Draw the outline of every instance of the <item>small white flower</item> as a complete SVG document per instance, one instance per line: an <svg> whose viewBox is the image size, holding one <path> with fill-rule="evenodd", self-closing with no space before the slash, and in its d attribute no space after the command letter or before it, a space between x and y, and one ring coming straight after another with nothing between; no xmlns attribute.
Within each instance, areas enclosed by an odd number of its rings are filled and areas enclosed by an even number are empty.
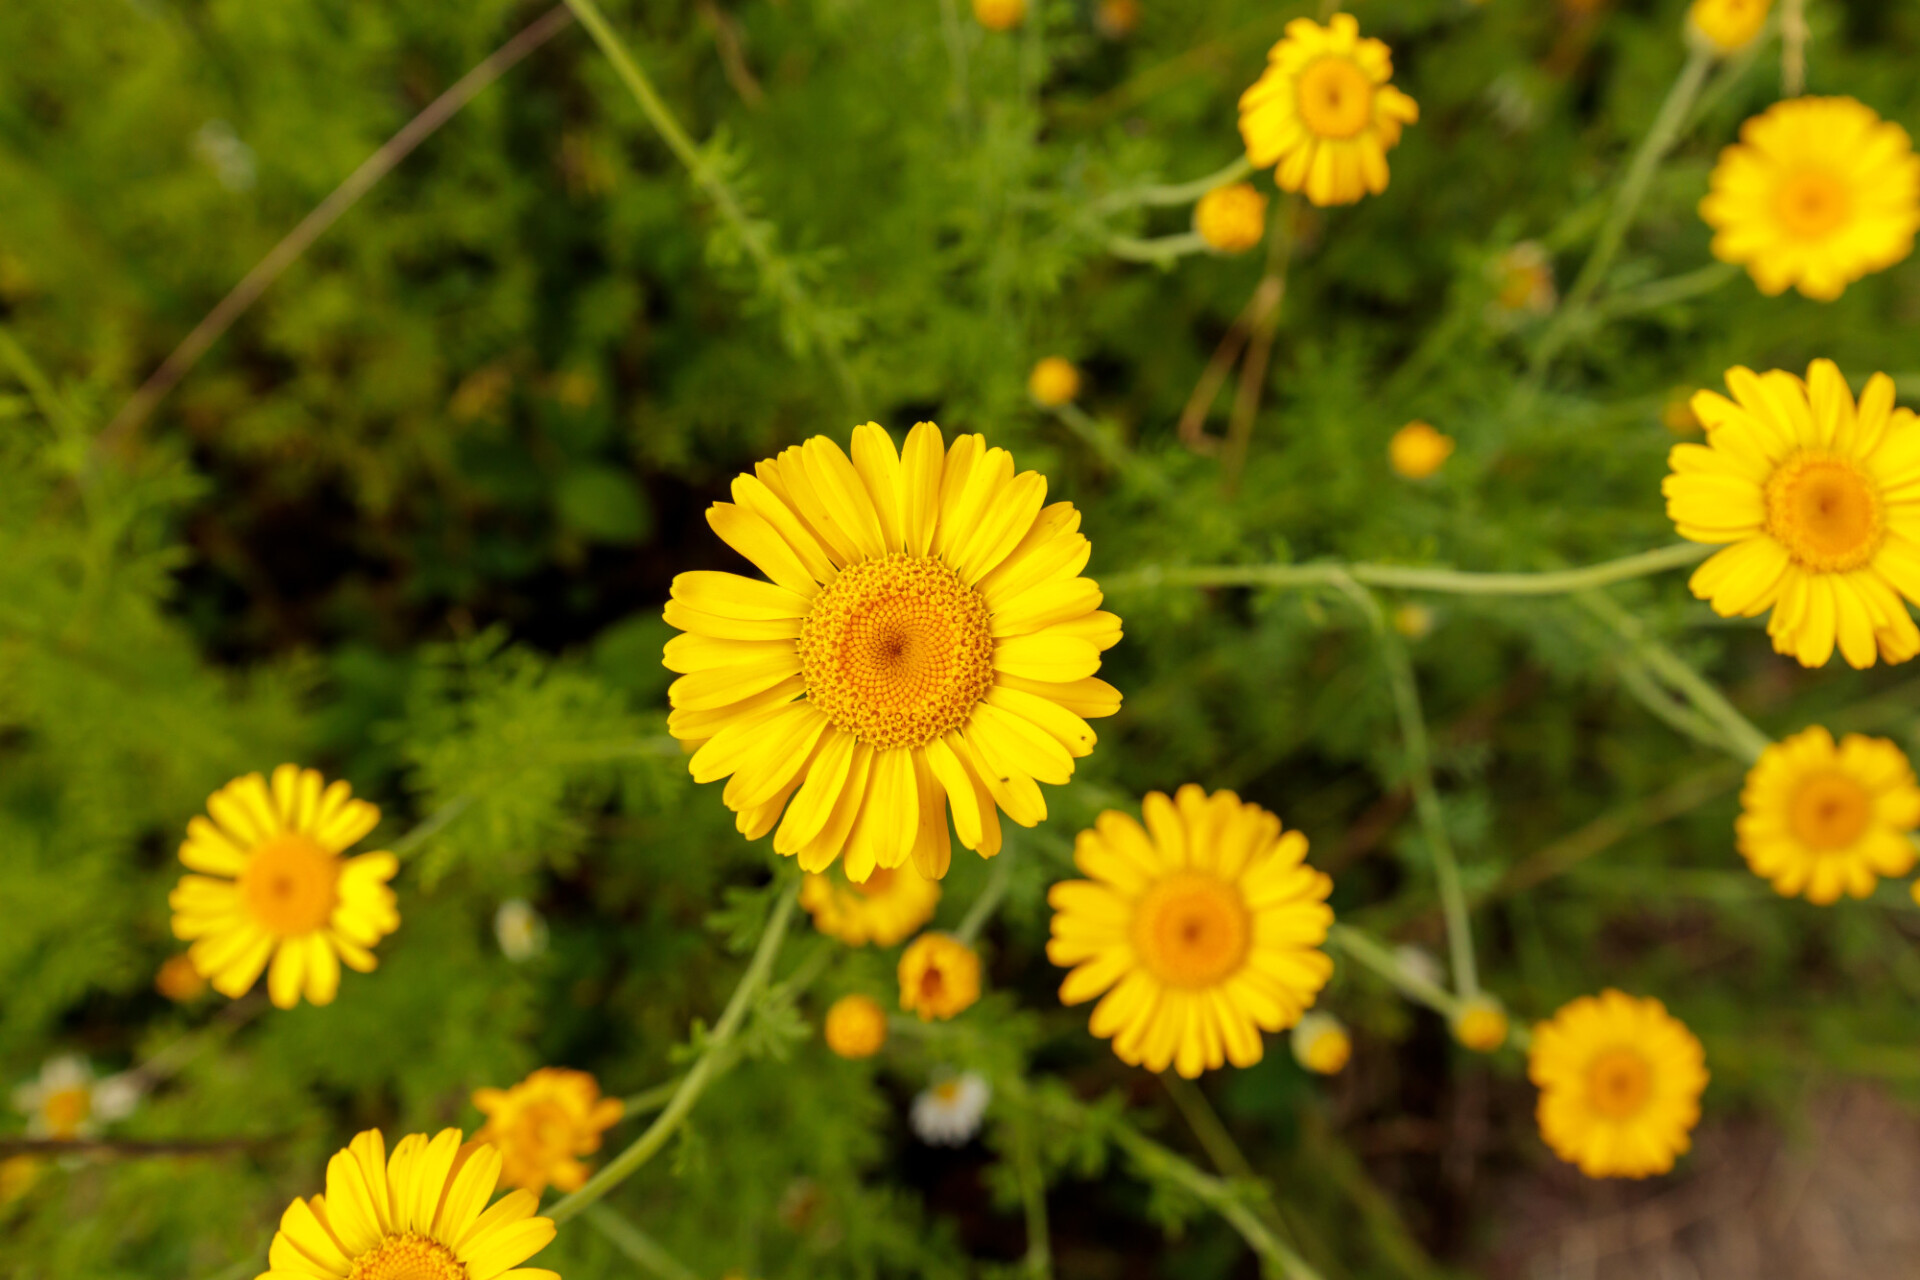
<svg viewBox="0 0 1920 1280"><path fill-rule="evenodd" d="M990 1084L978 1073L969 1072L938 1080L916 1096L911 1106L910 1119L915 1133L925 1142L932 1145L964 1146L978 1131L991 1096Z"/></svg>
<svg viewBox="0 0 1920 1280"><path fill-rule="evenodd" d="M1432 954L1417 945L1409 943L1395 948L1394 956L1403 972L1419 980L1435 986L1446 986L1446 979L1443 970Z"/></svg>
<svg viewBox="0 0 1920 1280"><path fill-rule="evenodd" d="M222 119L209 119L196 132L193 145L198 157L213 170L218 180L230 191L241 192L252 190L256 180L256 160L252 148L239 138L229 123Z"/></svg>
<svg viewBox="0 0 1920 1280"><path fill-rule="evenodd" d="M547 948L549 937L548 926L539 912L523 898L504 901L497 909L494 920L495 935L502 952L509 960L518 963L542 954Z"/></svg>
<svg viewBox="0 0 1920 1280"><path fill-rule="evenodd" d="M13 1095L14 1106L28 1116L27 1134L34 1137L64 1139L91 1136L104 1124L126 1117L135 1108L145 1088L132 1071L96 1080L88 1060L77 1055L64 1055L46 1061L38 1079L17 1087Z"/></svg>

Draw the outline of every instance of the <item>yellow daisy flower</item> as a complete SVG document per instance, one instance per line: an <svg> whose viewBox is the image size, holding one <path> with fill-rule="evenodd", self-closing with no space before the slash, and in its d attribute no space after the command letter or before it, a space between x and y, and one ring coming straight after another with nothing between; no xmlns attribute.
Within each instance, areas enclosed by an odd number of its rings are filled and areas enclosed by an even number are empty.
<svg viewBox="0 0 1920 1280"><path fill-rule="evenodd" d="M556 1272L517 1265L546 1246L556 1234L552 1219L535 1216L539 1199L527 1190L514 1190L487 1208L502 1169L499 1152L483 1142L462 1144L460 1130L447 1128L432 1138L416 1133L399 1140L389 1160L379 1131L363 1131L328 1163L325 1194L291 1201L270 1246L269 1269L256 1280L560 1280Z"/></svg>
<svg viewBox="0 0 1920 1280"><path fill-rule="evenodd" d="M1338 1019L1329 1014L1315 1011L1304 1014L1292 1030L1290 1038L1292 1052L1298 1064L1317 1075L1334 1075L1344 1070L1352 1056L1352 1043L1350 1033Z"/></svg>
<svg viewBox="0 0 1920 1280"><path fill-rule="evenodd" d="M365 973L377 965L370 949L400 925L393 894L387 885L399 866L392 852L374 852L344 859L338 855L368 834L379 822L379 809L354 798L345 780L326 786L320 773L287 764L275 769L270 786L257 772L235 780L208 798L209 818L192 818L178 856L194 874L184 875L170 897L175 937L193 942L187 953L198 971L220 992L235 999L247 992L270 962L267 991L276 1007L292 1008L303 994L316 1006L332 1002L338 987L340 963Z"/></svg>
<svg viewBox="0 0 1920 1280"><path fill-rule="evenodd" d="M1303 192L1315 206L1355 203L1366 193L1383 193L1390 179L1385 153L1398 144L1403 125L1418 121L1416 102L1390 84L1392 69L1389 47L1375 38L1360 39L1356 19L1340 12L1325 27L1305 17L1288 22L1285 37L1270 49L1268 68L1239 99L1240 129L1250 162L1257 168L1276 166L1275 181L1284 191Z"/></svg>
<svg viewBox="0 0 1920 1280"><path fill-rule="evenodd" d="M862 1059L874 1056L883 1048L888 1037L888 1026L885 1012L875 999L859 994L850 994L840 998L829 1009L824 1022L824 1039L829 1049L838 1056L848 1059Z"/></svg>
<svg viewBox="0 0 1920 1280"><path fill-rule="evenodd" d="M1876 373L1856 404L1846 381L1831 360L1816 360L1805 381L1780 370L1761 375L1739 366L1726 375L1733 400L1708 391L1695 395L1692 406L1708 432L1706 444L1680 443L1669 452L1671 474L1662 482L1668 511L1682 537L1698 542L1729 544L1694 571L1689 587L1724 617L1758 615L1772 608L1768 629L1777 650L1812 668L1825 664L1836 646L1854 668L1871 667L1878 657L1902 663L1920 652L1920 636L1903 600L1920 601L1920 428L1912 411L1895 408L1892 379Z"/></svg>
<svg viewBox="0 0 1920 1280"><path fill-rule="evenodd" d="M1808 297L1828 302L1839 297L1849 283L1907 258L1920 225L1920 157L1914 154L1907 131L1850 97L1803 97L1780 102L1743 124L1740 142L1724 149L1710 179L1710 191L1698 208L1715 233L1710 249L1719 260L1744 265L1763 294L1778 295L1791 285Z"/></svg>
<svg viewBox="0 0 1920 1280"><path fill-rule="evenodd" d="M1700 1041L1656 999L1637 999L1609 989L1597 997L1578 997L1534 1030L1529 1052L1529 1076L1541 1091L1536 1114L1543 1139L1559 1158L1578 1166L1587 1177L1642 1177L1670 1171L1676 1157L1690 1149L1690 1132L1699 1120L1698 1100L1709 1078Z"/></svg>
<svg viewBox="0 0 1920 1280"><path fill-rule="evenodd" d="M712 571L677 576L664 617L686 633L666 644L665 665L683 675L670 687L670 732L697 748L689 767L700 783L731 777L723 796L749 840L774 832L774 848L817 873L841 856L851 881L912 861L925 879L941 878L951 857L946 810L963 845L991 857L1000 849L999 811L1026 827L1047 817L1038 783L1064 784L1097 739L1085 719L1114 714L1120 693L1096 677L1103 651L1121 639L1120 619L1102 610L1097 584L1079 576L1091 552L1071 503L1044 505L1046 480L1032 471L1016 476L1011 454L963 434L948 449L933 423L916 425L901 457L884 429L871 423L854 430L851 459L827 437L816 437L734 480L734 503L716 503L707 515L717 533L767 574L771 582Z"/></svg>
<svg viewBox="0 0 1920 1280"><path fill-rule="evenodd" d="M1424 479L1438 472L1455 450L1455 441L1426 422L1416 419L1399 428L1389 440L1389 460L1391 468L1401 477L1415 480Z"/></svg>
<svg viewBox="0 0 1920 1280"><path fill-rule="evenodd" d="M550 1067L537 1069L510 1089L482 1088L473 1092L472 1103L489 1118L473 1140L492 1144L501 1155L501 1179L507 1186L524 1188L538 1197L551 1185L571 1193L587 1180L588 1168L578 1157L599 1151L604 1131L620 1120L624 1106L618 1098L602 1098L596 1078L583 1071Z"/></svg>
<svg viewBox="0 0 1920 1280"><path fill-rule="evenodd" d="M1037 361L1030 372L1028 383L1029 394L1035 402L1044 408L1059 408L1076 399L1081 389L1081 374L1074 364L1060 356L1047 356Z"/></svg>
<svg viewBox="0 0 1920 1280"><path fill-rule="evenodd" d="M1739 52L1752 43L1764 30L1771 6L1771 0L1694 0L1688 12L1686 27L1690 37L1705 44L1706 49L1723 57Z"/></svg>
<svg viewBox="0 0 1920 1280"><path fill-rule="evenodd" d="M864 946L870 942L889 947L910 936L931 918L942 893L938 882L925 879L910 865L897 868L877 867L863 883L853 883L833 871L803 876L799 904L812 914L816 929L851 946Z"/></svg>
<svg viewBox="0 0 1920 1280"><path fill-rule="evenodd" d="M1825 905L1835 902L1843 892L1859 899L1871 895L1879 876L1898 877L1912 869L1916 854L1909 835L1920 823L1920 789L1905 754L1891 741L1851 733L1837 745L1827 729L1815 725L1766 749L1748 775L1736 828L1739 849L1756 875L1770 880L1777 892Z"/></svg>
<svg viewBox="0 0 1920 1280"><path fill-rule="evenodd" d="M1201 197L1194 208L1193 227L1210 248L1225 254L1240 253L1258 244L1264 236L1269 200L1249 183L1239 182L1215 188Z"/></svg>
<svg viewBox="0 0 1920 1280"><path fill-rule="evenodd" d="M1048 955L1053 964L1072 968L1059 990L1062 1003L1073 1006L1106 992L1091 1014L1090 1033L1109 1039L1121 1060L1159 1072L1172 1065L1188 1079L1226 1062L1249 1067L1264 1056L1260 1030L1280 1031L1296 1024L1332 972L1332 962L1319 948L1332 921L1329 877L1304 864L1308 841L1297 831L1282 832L1279 818L1225 790L1212 795L1189 783L1173 797L1149 792L1142 805L1146 826L1117 811L1106 812L1076 840L1075 863L1090 879L1055 883L1047 898L1054 909Z"/></svg>
<svg viewBox="0 0 1920 1280"><path fill-rule="evenodd" d="M897 969L901 1010L916 1013L922 1021L950 1019L977 1002L981 988L980 958L973 948L948 933L933 931L922 934L903 953Z"/></svg>

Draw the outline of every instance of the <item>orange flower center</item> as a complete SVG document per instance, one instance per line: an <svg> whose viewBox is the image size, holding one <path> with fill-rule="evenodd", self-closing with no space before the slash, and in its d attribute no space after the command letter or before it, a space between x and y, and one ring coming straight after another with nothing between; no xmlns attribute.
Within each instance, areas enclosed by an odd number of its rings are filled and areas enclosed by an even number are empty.
<svg viewBox="0 0 1920 1280"><path fill-rule="evenodd" d="M257 846L238 879L242 899L255 922L272 934L285 937L309 934L326 925L337 903L338 859L310 836L286 832Z"/></svg>
<svg viewBox="0 0 1920 1280"><path fill-rule="evenodd" d="M1823 239L1836 231L1848 220L1852 203L1848 186L1836 173L1823 167L1803 167L1789 174L1780 182L1775 195L1775 213L1790 235L1803 240Z"/></svg>
<svg viewBox="0 0 1920 1280"><path fill-rule="evenodd" d="M1652 1089L1652 1069L1646 1057L1638 1050L1626 1047L1609 1048L1595 1056L1588 1068L1587 1077L1589 1107L1598 1115L1609 1120L1626 1120L1639 1113L1647 1103Z"/></svg>
<svg viewBox="0 0 1920 1280"><path fill-rule="evenodd" d="M409 1233L388 1238L354 1262L347 1280L468 1280L468 1269L447 1246L429 1238Z"/></svg>
<svg viewBox="0 0 1920 1280"><path fill-rule="evenodd" d="M1865 787L1853 777L1835 771L1811 775L1803 781L1792 797L1788 812L1789 827L1796 839L1807 848L1820 852L1838 851L1852 847L1866 831L1873 811L1873 798Z"/></svg>
<svg viewBox="0 0 1920 1280"><path fill-rule="evenodd" d="M1885 528L1879 490L1855 463L1845 459L1813 456L1794 459L1780 466L1765 483L1766 528L1800 564L1819 571L1840 572L1855 568L1870 560L1879 548Z"/></svg>
<svg viewBox="0 0 1920 1280"><path fill-rule="evenodd" d="M809 699L840 730L877 749L917 747L962 727L993 681L991 618L985 598L936 557L895 554L849 566L818 595L802 627L799 648Z"/></svg>
<svg viewBox="0 0 1920 1280"><path fill-rule="evenodd" d="M1244 962L1251 938L1251 920L1237 888L1208 874L1185 872L1171 876L1150 888L1137 907L1132 931L1134 947L1148 970L1169 986L1198 989L1214 986L1238 970Z"/></svg>
<svg viewBox="0 0 1920 1280"><path fill-rule="evenodd" d="M75 1136L92 1113L91 1091L86 1086L73 1086L51 1092L43 1099L41 1110L49 1135L56 1138L70 1138Z"/></svg>
<svg viewBox="0 0 1920 1280"><path fill-rule="evenodd" d="M958 1099L960 1092L960 1083L956 1080L948 1080L935 1085L932 1091L935 1097L943 1103L952 1104Z"/></svg>
<svg viewBox="0 0 1920 1280"><path fill-rule="evenodd" d="M1301 118L1311 132L1323 138L1345 139L1359 134L1372 120L1374 85L1354 61L1342 55L1326 55L1309 64L1300 74L1297 86L1297 108Z"/></svg>
<svg viewBox="0 0 1920 1280"><path fill-rule="evenodd" d="M919 988L921 1003L930 1006L936 1005L945 993L945 980L943 972L936 966L931 966L922 972L919 982Z"/></svg>

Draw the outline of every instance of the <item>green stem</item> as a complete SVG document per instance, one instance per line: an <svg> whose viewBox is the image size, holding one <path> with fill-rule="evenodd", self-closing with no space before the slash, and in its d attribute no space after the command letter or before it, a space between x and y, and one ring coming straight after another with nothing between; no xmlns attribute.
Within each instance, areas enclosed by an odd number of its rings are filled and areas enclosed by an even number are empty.
<svg viewBox="0 0 1920 1280"><path fill-rule="evenodd" d="M1051 1280L1052 1264L1045 1177L1039 1159L1030 1115L1016 1115L1011 1122L1013 1133L1013 1163L1021 1194L1027 1237L1025 1269L1034 1280Z"/></svg>
<svg viewBox="0 0 1920 1280"><path fill-rule="evenodd" d="M1013 853L1011 845L1006 845L995 859L988 883L974 902L953 935L968 946L975 945L980 934L1006 896L1010 878L1010 859Z"/></svg>
<svg viewBox="0 0 1920 1280"><path fill-rule="evenodd" d="M684 1081L685 1076L677 1076L642 1092L622 1098L622 1119L651 1113L667 1105Z"/></svg>
<svg viewBox="0 0 1920 1280"><path fill-rule="evenodd" d="M1710 546L1684 543L1575 569L1528 573L1483 573L1362 563L1317 563L1290 565L1150 566L1101 579L1108 592L1169 586L1331 586L1346 578L1373 587L1472 595L1527 596L1564 594L1651 575L1697 563L1716 549Z"/></svg>
<svg viewBox="0 0 1920 1280"><path fill-rule="evenodd" d="M1620 658L1618 670L1623 685L1633 697L1654 715L1676 731L1716 750L1725 749L1727 742L1719 726L1688 707L1677 703L1657 682L1644 662L1636 657L1628 656Z"/></svg>
<svg viewBox="0 0 1920 1280"><path fill-rule="evenodd" d="M1612 295L1592 308L1596 318L1605 320L1656 309L1715 291L1738 277L1744 269L1735 264L1716 262L1690 272L1638 286Z"/></svg>
<svg viewBox="0 0 1920 1280"><path fill-rule="evenodd" d="M706 1037L698 1058L679 1083L667 1105L645 1132L579 1189L555 1205L549 1216L560 1225L601 1199L654 1156L678 1128L719 1070L721 1057L742 1026L758 994L764 988L790 924L798 893L797 880L783 891L770 916L753 957L715 1027Z"/></svg>
<svg viewBox="0 0 1920 1280"><path fill-rule="evenodd" d="M1210 251L1210 247L1198 231L1145 239L1117 234L1108 239L1107 248L1110 253L1127 261L1148 262L1165 267L1182 257Z"/></svg>
<svg viewBox="0 0 1920 1280"><path fill-rule="evenodd" d="M1220 1173L1230 1178L1255 1179L1257 1175L1198 1085L1170 1071L1161 1071L1159 1078L1203 1149Z"/></svg>
<svg viewBox="0 0 1920 1280"><path fill-rule="evenodd" d="M1627 642L1647 668L1687 701L1718 730L1723 747L1746 763L1753 763L1773 740L1750 722L1723 694L1675 653L1651 635L1642 621L1599 592L1587 592L1578 596L1579 602Z"/></svg>
<svg viewBox="0 0 1920 1280"><path fill-rule="evenodd" d="M1180 184L1150 184L1118 191L1100 199L1091 206L1097 214L1108 214L1139 206L1171 206L1192 203L1216 188L1242 180L1253 172L1253 165L1242 155L1221 169L1200 179Z"/></svg>
<svg viewBox="0 0 1920 1280"><path fill-rule="evenodd" d="M627 1257L652 1275L668 1280L701 1280L697 1273L681 1263L631 1221L608 1206L601 1204L589 1207L585 1212L586 1219Z"/></svg>

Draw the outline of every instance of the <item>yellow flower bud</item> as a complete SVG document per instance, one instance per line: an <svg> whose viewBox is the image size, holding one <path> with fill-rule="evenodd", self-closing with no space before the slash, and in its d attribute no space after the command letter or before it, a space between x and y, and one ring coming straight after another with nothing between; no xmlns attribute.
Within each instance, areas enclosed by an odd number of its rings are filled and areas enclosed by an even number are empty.
<svg viewBox="0 0 1920 1280"><path fill-rule="evenodd" d="M980 994L980 960L975 950L952 935L942 932L926 932L914 940L904 952L898 966L901 1009L918 1014L923 1021L951 1019L977 1001Z"/></svg>
<svg viewBox="0 0 1920 1280"><path fill-rule="evenodd" d="M1490 996L1480 994L1465 1002L1459 1014L1452 1022L1452 1031L1457 1041L1466 1048L1481 1053L1490 1053L1503 1046L1509 1033L1509 1019L1500 1002Z"/></svg>
<svg viewBox="0 0 1920 1280"><path fill-rule="evenodd" d="M1258 244L1264 235L1269 198L1256 190L1250 183L1240 182L1216 188L1206 193L1195 206L1193 227L1213 250L1229 254L1242 252Z"/></svg>
<svg viewBox="0 0 1920 1280"><path fill-rule="evenodd" d="M1309 1071L1324 1075L1337 1074L1346 1066L1351 1056L1352 1048L1350 1036L1338 1019L1324 1012L1310 1012L1294 1027L1291 1037L1291 1047L1296 1060Z"/></svg>
<svg viewBox="0 0 1920 1280"><path fill-rule="evenodd" d="M1389 443L1389 458L1393 471L1407 479L1423 479L1438 471L1455 449L1455 443L1451 437L1439 432L1425 421L1416 420L1405 425L1394 434Z"/></svg>
<svg viewBox="0 0 1920 1280"><path fill-rule="evenodd" d="M1765 26L1772 0L1695 0L1689 10L1686 27L1689 39L1722 57L1738 53L1758 38Z"/></svg>
<svg viewBox="0 0 1920 1280"><path fill-rule="evenodd" d="M1007 31L1021 24L1026 14L1026 0L972 0L972 7L975 18L985 28L995 31Z"/></svg>
<svg viewBox="0 0 1920 1280"><path fill-rule="evenodd" d="M864 995L852 994L840 998L829 1008L824 1025L824 1038L829 1049L840 1057L851 1059L862 1059L874 1056L886 1043L888 1032L885 1012L876 1001Z"/></svg>
<svg viewBox="0 0 1920 1280"><path fill-rule="evenodd" d="M1071 363L1060 356L1049 356L1037 361L1030 374L1028 384L1030 394L1036 403L1045 408L1057 408L1074 400L1079 394L1081 378L1078 369Z"/></svg>
<svg viewBox="0 0 1920 1280"><path fill-rule="evenodd" d="M1435 621L1433 611L1427 606L1414 602L1400 604L1390 617L1394 630L1405 639L1416 641L1423 639L1432 631Z"/></svg>
<svg viewBox="0 0 1920 1280"><path fill-rule="evenodd" d="M196 999L208 990L208 984L185 952L171 957L163 963L155 978L155 989L166 998L177 1003L187 1003Z"/></svg>

